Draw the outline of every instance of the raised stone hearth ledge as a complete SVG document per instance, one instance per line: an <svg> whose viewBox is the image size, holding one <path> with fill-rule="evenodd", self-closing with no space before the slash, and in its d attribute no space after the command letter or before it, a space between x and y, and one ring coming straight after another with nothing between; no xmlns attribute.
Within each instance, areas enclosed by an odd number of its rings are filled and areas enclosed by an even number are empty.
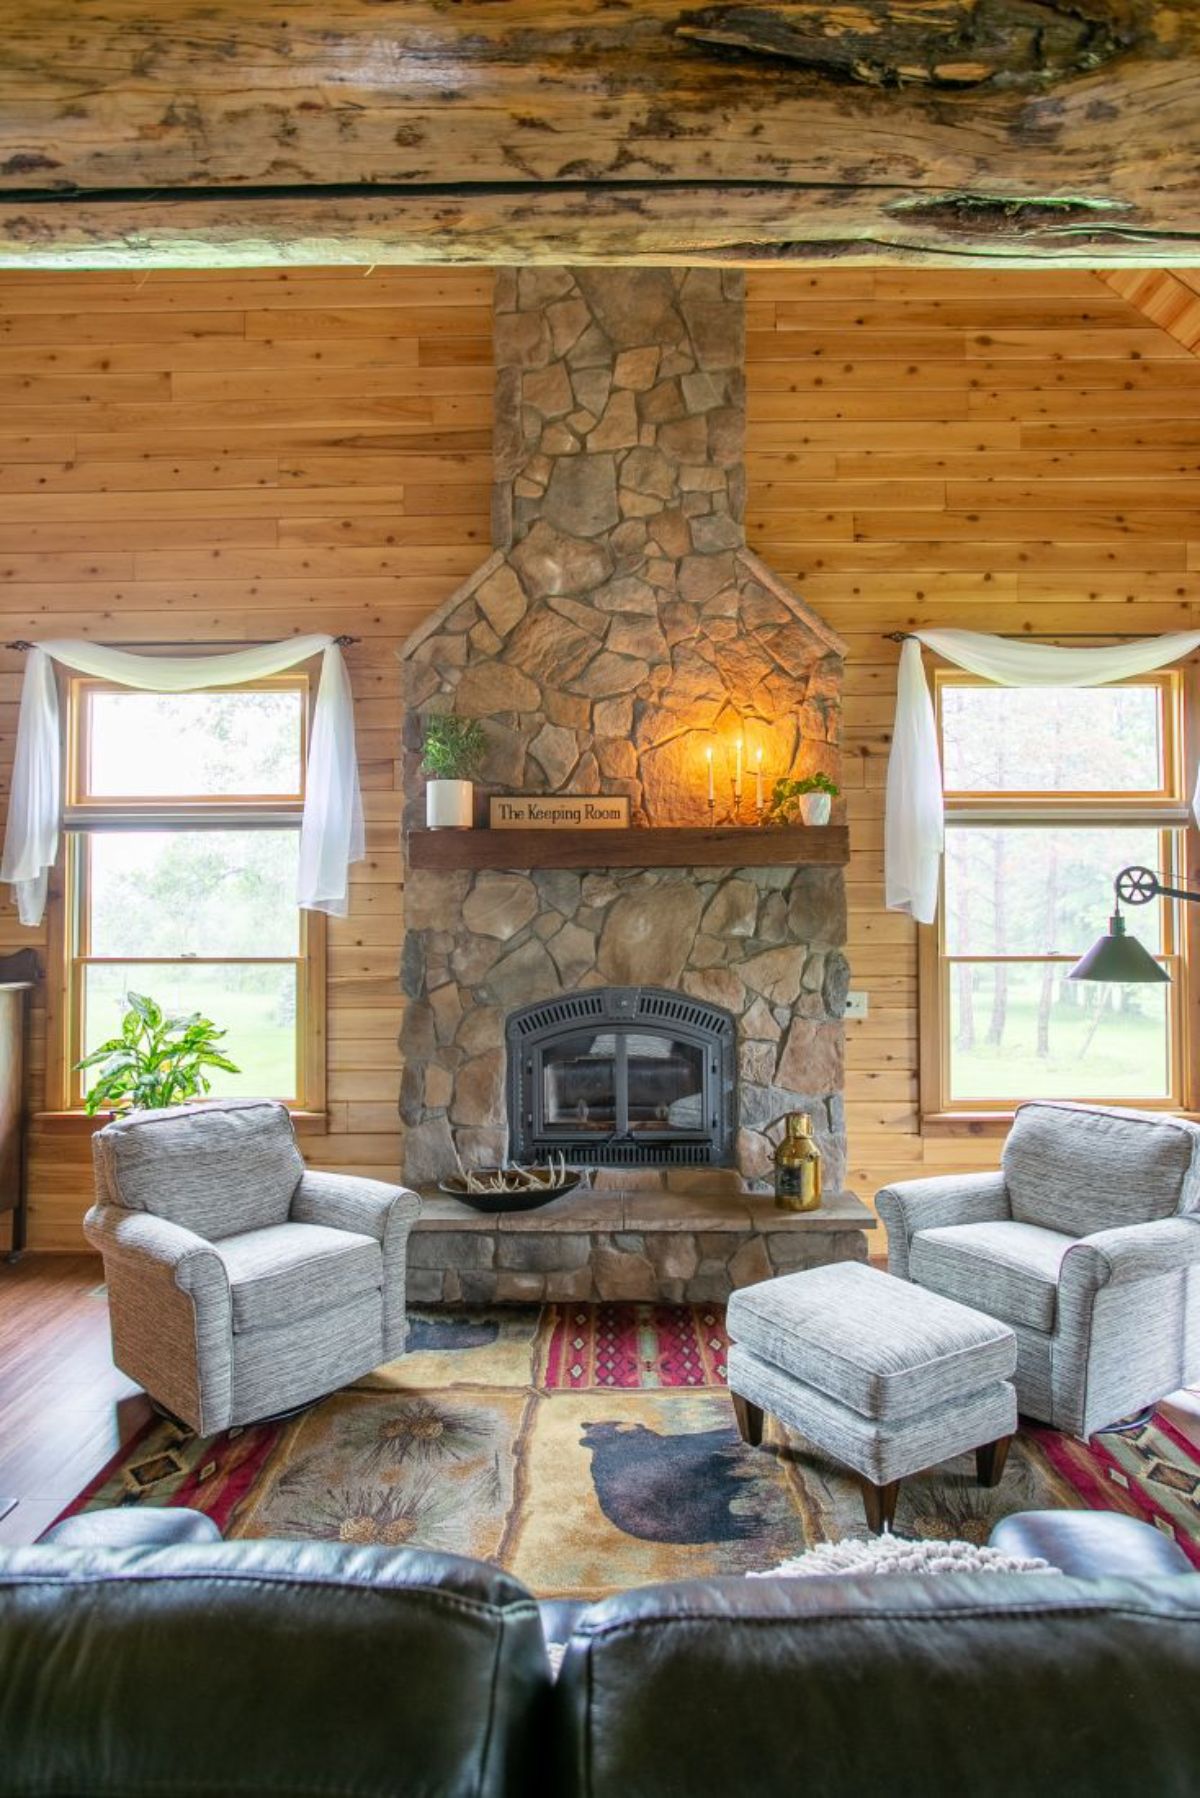
<svg viewBox="0 0 1200 1798"><path fill-rule="evenodd" d="M537 1210L487 1216L440 1193L422 1194L423 1212L409 1243L408 1296L415 1305L611 1300L722 1303L734 1289L771 1277L841 1260L867 1260L867 1231L877 1227L873 1214L851 1191L828 1195L818 1211L801 1215L779 1211L770 1196L751 1192L677 1192L642 1186L580 1190Z"/></svg>

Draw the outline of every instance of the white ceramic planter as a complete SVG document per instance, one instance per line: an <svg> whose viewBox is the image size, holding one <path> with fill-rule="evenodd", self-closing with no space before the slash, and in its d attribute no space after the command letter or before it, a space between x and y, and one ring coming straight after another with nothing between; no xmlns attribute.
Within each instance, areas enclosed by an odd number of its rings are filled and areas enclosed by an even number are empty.
<svg viewBox="0 0 1200 1798"><path fill-rule="evenodd" d="M426 826L431 829L450 828L471 828L473 824L473 783L468 780L429 779L426 784Z"/></svg>
<svg viewBox="0 0 1200 1798"><path fill-rule="evenodd" d="M801 814L805 825L820 826L828 824L831 811L832 797L828 792L816 791L805 794L800 797Z"/></svg>

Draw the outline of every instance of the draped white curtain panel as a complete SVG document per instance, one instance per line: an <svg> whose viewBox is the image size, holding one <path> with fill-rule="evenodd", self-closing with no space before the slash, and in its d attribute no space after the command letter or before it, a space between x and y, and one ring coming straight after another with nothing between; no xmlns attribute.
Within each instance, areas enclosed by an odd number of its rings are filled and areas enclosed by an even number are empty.
<svg viewBox="0 0 1200 1798"><path fill-rule="evenodd" d="M894 732L888 768L885 833L886 906L905 913L920 923L932 923L936 915L944 834L943 788L934 709L923 666L922 645L972 674L1009 687L1091 687L1143 674L1182 659L1200 646L1200 632L1176 633L1096 648L1057 646L955 629L924 629L910 634L902 644ZM1192 806L1200 822L1200 779Z"/></svg>
<svg viewBox="0 0 1200 1798"><path fill-rule="evenodd" d="M344 917L348 910L349 865L365 856L365 839L355 740L352 694L342 653L333 636L312 634L226 653L197 656L140 655L79 640L50 640L28 648L21 700L10 803L0 879L14 886L21 924L38 925L44 909L49 871L57 858L62 806L62 743L54 663L133 689L175 693L242 684L277 674L317 655L324 657L308 746L305 801L301 823L297 899L302 908Z"/></svg>

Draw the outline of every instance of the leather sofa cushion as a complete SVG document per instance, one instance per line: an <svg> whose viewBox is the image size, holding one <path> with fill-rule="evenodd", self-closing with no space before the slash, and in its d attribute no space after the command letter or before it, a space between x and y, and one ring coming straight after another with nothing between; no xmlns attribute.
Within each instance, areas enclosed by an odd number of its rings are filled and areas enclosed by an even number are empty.
<svg viewBox="0 0 1200 1798"><path fill-rule="evenodd" d="M677 1798L677 1794L721 1794L723 1798L791 1798L812 1790L825 1798L936 1794L1007 1798L1022 1792L1084 1798L1093 1793L1190 1793L1200 1759L1200 1580L1082 1581L1056 1575L946 1575L915 1577L690 1582L629 1592L592 1610L571 1639L557 1686L557 1793L602 1798Z"/></svg>
<svg viewBox="0 0 1200 1798"><path fill-rule="evenodd" d="M1006 1326L935 1293L858 1263L839 1263L769 1280L736 1291L729 1300L726 1323L731 1337L754 1355L866 1417L879 1420L899 1420L966 1397L1012 1375L1016 1361L1015 1342Z"/></svg>
<svg viewBox="0 0 1200 1798"><path fill-rule="evenodd" d="M326 1312L383 1287L382 1247L376 1238L312 1224L286 1223L223 1239L214 1245L230 1280L234 1334L286 1324L318 1312Z"/></svg>
<svg viewBox="0 0 1200 1798"><path fill-rule="evenodd" d="M192 1798L311 1798L317 1793L383 1798L429 1794L500 1798L535 1792L551 1684L538 1610L528 1591L505 1573L454 1556L315 1543L237 1541L205 1547L113 1552L44 1547L0 1553L0 1791L8 1798L68 1792L150 1798L185 1792Z"/></svg>
<svg viewBox="0 0 1200 1798"><path fill-rule="evenodd" d="M1076 1237L1162 1218L1200 1207L1200 1128L1186 1120L1128 1110L1036 1100L1019 1108L1001 1154L1012 1218Z"/></svg>
<svg viewBox="0 0 1200 1798"><path fill-rule="evenodd" d="M1048 1335L1054 1328L1057 1305L1057 1285L1062 1259L1077 1239L1023 1222L1001 1221L941 1227L917 1232L910 1246L910 1278L964 1304L974 1306L1011 1324L1025 1324Z"/></svg>
<svg viewBox="0 0 1200 1798"><path fill-rule="evenodd" d="M254 1100L211 1105L190 1105L138 1114L109 1124L93 1138L93 1149L106 1191L113 1202L162 1217L212 1241L287 1221L292 1198L304 1170L286 1107L274 1101Z"/></svg>

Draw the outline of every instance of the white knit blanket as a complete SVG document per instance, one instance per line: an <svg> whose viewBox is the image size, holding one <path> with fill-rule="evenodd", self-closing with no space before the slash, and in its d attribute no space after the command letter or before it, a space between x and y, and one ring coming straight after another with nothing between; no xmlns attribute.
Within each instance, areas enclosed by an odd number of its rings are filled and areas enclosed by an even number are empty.
<svg viewBox="0 0 1200 1798"><path fill-rule="evenodd" d="M908 1541L887 1534L870 1540L850 1540L820 1544L801 1556L789 1560L772 1569L748 1574L749 1578L798 1578L864 1574L929 1575L956 1572L1022 1573L1056 1573L1060 1571L1042 1559L1008 1555L999 1550L962 1541Z"/></svg>

